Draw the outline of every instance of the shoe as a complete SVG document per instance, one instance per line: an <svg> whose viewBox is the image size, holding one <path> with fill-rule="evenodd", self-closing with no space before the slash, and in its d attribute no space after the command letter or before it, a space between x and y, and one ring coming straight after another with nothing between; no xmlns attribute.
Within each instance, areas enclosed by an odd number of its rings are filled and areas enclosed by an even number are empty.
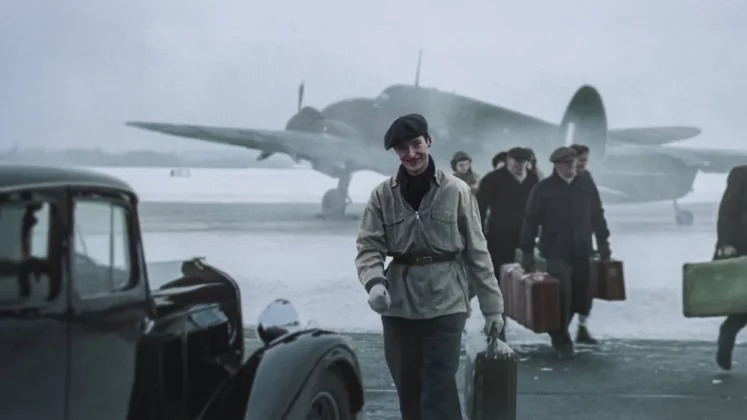
<svg viewBox="0 0 747 420"><path fill-rule="evenodd" d="M560 346L555 349L556 355L559 359L569 359L574 357L575 356L575 352L574 348L572 344L566 344L561 346Z"/></svg>
<svg viewBox="0 0 747 420"><path fill-rule="evenodd" d="M579 326L578 329L576 341L578 343L590 345L595 345L599 344L599 341L593 338L590 334L587 327L583 326Z"/></svg>
<svg viewBox="0 0 747 420"><path fill-rule="evenodd" d="M720 368L726 371L731 370L732 366L732 354L735 342L735 339L729 339L725 334L721 333L718 339L718 347L716 357L716 362Z"/></svg>

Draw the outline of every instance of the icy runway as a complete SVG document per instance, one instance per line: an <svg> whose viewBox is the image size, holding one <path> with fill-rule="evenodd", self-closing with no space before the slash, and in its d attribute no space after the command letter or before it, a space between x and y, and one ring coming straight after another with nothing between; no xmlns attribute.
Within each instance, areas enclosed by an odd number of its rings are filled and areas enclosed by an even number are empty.
<svg viewBox="0 0 747 420"><path fill-rule="evenodd" d="M167 169L136 169L108 168L101 170L123 178L139 192L144 202L141 207L148 261L162 261L200 255L235 276L242 286L247 324L252 323L265 304L278 296L291 299L306 319L326 327L346 331L380 331L380 321L367 305L364 291L356 279L354 239L358 222L355 218L373 186L384 177L364 172L352 183L351 196L358 203L350 208L351 220L326 221L316 218L319 196L335 181L309 170L193 170L190 178L170 178ZM611 226L613 255L624 261L629 300L621 303L595 302L590 327L601 337L714 341L720 319L684 319L681 307L681 269L684 262L707 260L712 255L715 238L715 214L724 181L723 177L708 176L697 182L693 196L681 203L695 213L695 225L685 228L674 226L671 205L667 203L629 206L610 206L607 211ZM509 340L527 341L545 340L510 322ZM480 315L474 315L467 326L470 330L481 326Z"/></svg>

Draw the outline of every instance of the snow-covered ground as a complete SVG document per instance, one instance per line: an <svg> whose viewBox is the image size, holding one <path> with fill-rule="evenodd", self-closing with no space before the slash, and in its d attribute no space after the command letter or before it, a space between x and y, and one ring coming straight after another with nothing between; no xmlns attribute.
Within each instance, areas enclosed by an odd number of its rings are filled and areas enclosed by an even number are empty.
<svg viewBox="0 0 747 420"><path fill-rule="evenodd" d="M327 232L322 228L298 234L268 230L211 230L203 228L197 231L166 232L159 230L145 232L146 250L149 261L161 261L193 256L206 256L208 261L232 274L241 283L246 324L253 324L258 314L268 302L277 297L290 298L305 319L335 329L349 331L371 331L380 329L379 317L368 308L364 291L357 281L354 265L354 228L344 234ZM681 271L683 262L707 260L712 253L714 237L711 227L700 224L696 221L696 225L688 229L648 224L639 228L613 231L612 244L615 257L624 260L629 299L622 303L595 302L590 327L600 336L620 338L645 338L714 340L720 319L684 319L681 307ZM145 201L266 203L271 202L317 203L323 191L334 185L334 180L309 170L226 170L194 169L190 178L170 178L168 169L108 169L104 172L119 176L131 184ZM698 179L691 202L717 201L723 189L724 176L705 176ZM355 201L364 201L373 185L381 179L379 175L364 173L355 177L350 194ZM522 341L545 340L545 336L536 336L510 322L508 339ZM645 224L647 214L644 206L626 210ZM476 330L482 326L479 311L475 312L467 327ZM143 216L162 218L169 215L150 214ZM167 212L169 205L158 211Z"/></svg>

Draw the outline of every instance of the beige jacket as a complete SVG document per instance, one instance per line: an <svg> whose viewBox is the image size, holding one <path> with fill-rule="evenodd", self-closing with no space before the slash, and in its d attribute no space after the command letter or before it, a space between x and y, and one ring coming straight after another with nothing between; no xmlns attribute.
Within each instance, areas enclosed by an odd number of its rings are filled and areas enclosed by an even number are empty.
<svg viewBox="0 0 747 420"><path fill-rule="evenodd" d="M391 298L391 307L385 315L413 319L427 319L450 314L469 312L467 281L471 281L474 285L482 313L486 315L503 313L503 297L497 281L483 232L477 203L467 184L437 168L431 187L423 199L419 211L414 211L401 195L396 177L392 177L375 187L364 211L356 244L358 253L355 261L360 282L364 285L370 280L379 277L386 277ZM458 256L456 260L417 266L394 264L384 269L386 256L412 254L429 255L455 252Z"/></svg>

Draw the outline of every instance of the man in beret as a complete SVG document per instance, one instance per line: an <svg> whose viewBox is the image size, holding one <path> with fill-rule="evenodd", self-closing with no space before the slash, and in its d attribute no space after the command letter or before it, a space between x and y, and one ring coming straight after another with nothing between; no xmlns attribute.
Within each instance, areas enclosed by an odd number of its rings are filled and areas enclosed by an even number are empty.
<svg viewBox="0 0 747 420"><path fill-rule="evenodd" d="M550 160L554 167L552 174L540 181L531 193L527 204L519 246L523 253L522 265L526 271L534 271L534 254L536 239L539 231L539 250L542 257L547 261L547 273L561 281L561 328L550 333L552 344L558 356L562 358L572 357L574 353L573 342L568 331L568 326L574 309L581 307L588 301L590 270L590 259L593 253L592 233L595 237L601 253L608 244L609 233L604 219L598 190L590 177L577 175L577 152L569 147L560 147L551 154Z"/></svg>
<svg viewBox="0 0 747 420"><path fill-rule="evenodd" d="M581 303L578 307L574 309L573 313L578 315L578 328L576 341L580 343L594 345L598 344L598 340L592 337L589 331L587 324L593 301L593 296L589 294L586 302ZM569 146L575 150L578 156L577 167L578 176L587 176L594 182L592 175L588 168L590 150L588 146L579 144L573 144ZM596 254L603 260L609 260L611 256L608 244L602 244L601 248L598 243ZM603 230L607 230L607 224L600 196L596 195L599 200L599 205L602 210L600 223L604 225Z"/></svg>
<svg viewBox="0 0 747 420"><path fill-rule="evenodd" d="M536 174L528 172L527 168L530 154L525 148L515 147L507 151L506 166L484 176L479 185L477 196L477 200L481 217L486 225L486 235L488 247L495 270L498 271L501 265L514 262L527 200L530 192L538 182Z"/></svg>
<svg viewBox="0 0 747 420"><path fill-rule="evenodd" d="M394 149L401 163L398 172L375 187L364 210L356 243L357 249L356 265L359 278L369 295L368 302L372 309L382 316L385 358L397 390L402 419L451 420L463 418L455 378L459 365L462 332L469 312L468 283L474 285L485 322L485 332L496 337L503 328L503 299L493 268L482 231L477 202L466 183L437 168L429 153L432 141L425 118L418 114L409 114L395 120L384 137L385 150ZM392 256L392 264L384 268L386 255Z"/></svg>

